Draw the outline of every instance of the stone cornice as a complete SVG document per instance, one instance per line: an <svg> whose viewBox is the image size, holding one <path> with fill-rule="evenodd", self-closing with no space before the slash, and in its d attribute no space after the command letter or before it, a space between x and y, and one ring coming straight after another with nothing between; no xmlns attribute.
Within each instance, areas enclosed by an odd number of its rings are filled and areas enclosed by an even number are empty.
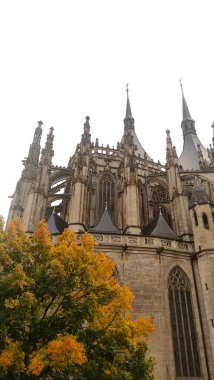
<svg viewBox="0 0 214 380"><path fill-rule="evenodd" d="M171 240L167 239L150 237L145 237L137 235L130 235L98 234L93 234L91 233L94 238L102 250L102 246L116 246L124 248L124 247L129 248L134 248L138 251L145 251L145 249L149 249L162 250L171 252L176 253L183 253L188 254L190 257L194 252L193 244L189 242Z"/></svg>

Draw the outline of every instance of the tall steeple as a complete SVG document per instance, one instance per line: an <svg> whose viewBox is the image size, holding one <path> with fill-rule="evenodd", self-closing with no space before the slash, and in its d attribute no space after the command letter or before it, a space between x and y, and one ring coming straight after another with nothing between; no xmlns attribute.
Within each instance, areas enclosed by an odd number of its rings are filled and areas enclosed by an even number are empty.
<svg viewBox="0 0 214 380"><path fill-rule="evenodd" d="M195 120L191 117L189 109L184 95L183 88L181 81L180 82L181 89L182 95L182 109L183 117L181 125L183 132L183 150L181 155L178 161L179 165L185 170L200 170L201 163L200 163L198 151L200 146L200 151L203 158L203 162L210 162L207 151L200 141L197 135L195 127Z"/></svg>
<svg viewBox="0 0 214 380"><path fill-rule="evenodd" d="M36 178L39 163L39 159L41 147L40 144L42 132L42 121L39 121L34 133L33 140L30 146L29 151L27 157L25 157L23 161L24 168L22 172L21 177L17 184L16 189L13 195L13 200L12 200L8 217L8 223L12 219L18 217L22 218L27 202L29 192Z"/></svg>
<svg viewBox="0 0 214 380"><path fill-rule="evenodd" d="M186 135L190 133L196 134L195 123L195 122L191 116L190 113L186 100L184 95L182 82L180 81L181 90L182 94L182 103L183 119L181 125L183 131L183 135Z"/></svg>
<svg viewBox="0 0 214 380"><path fill-rule="evenodd" d="M54 137L53 132L54 128L52 127L51 127L49 132L47 136L45 147L46 148L42 149L41 157L40 161L40 165L51 165L52 157L54 154L53 147L53 143Z"/></svg>
<svg viewBox="0 0 214 380"><path fill-rule="evenodd" d="M124 127L125 131L127 129L134 129L134 119L132 115L130 103L129 96L129 92L128 83L126 86L127 97L126 110L126 115L124 119Z"/></svg>
<svg viewBox="0 0 214 380"><path fill-rule="evenodd" d="M126 114L124 120L124 134L122 138L121 143L125 143L124 142L128 136L128 140L132 141L132 143L135 147L135 155L139 154L141 158L145 158L145 157L150 161L152 160L148 154L146 152L142 146L136 134L135 129L134 123L134 119L132 115L130 101L129 96L129 92L128 83L126 86L127 97L126 104Z"/></svg>
<svg viewBox="0 0 214 380"><path fill-rule="evenodd" d="M32 144L30 146L28 156L22 161L25 167L22 173L22 178L26 178L31 179L35 177L37 168L39 163L39 157L41 148L40 144L42 132L42 127L43 123L42 121L38 121L38 125L35 130Z"/></svg>

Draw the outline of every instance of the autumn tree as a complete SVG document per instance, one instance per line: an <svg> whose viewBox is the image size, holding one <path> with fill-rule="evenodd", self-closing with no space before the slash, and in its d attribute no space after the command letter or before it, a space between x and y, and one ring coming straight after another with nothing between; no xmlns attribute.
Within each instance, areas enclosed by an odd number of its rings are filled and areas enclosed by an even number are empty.
<svg viewBox="0 0 214 380"><path fill-rule="evenodd" d="M154 359L148 356L147 336L155 329L151 318L146 319L142 317L133 322L131 317L133 294L127 286L121 286L114 276L115 263L102 253L94 251L95 243L92 237L86 233L78 241L76 235L68 229L52 243L45 221L39 222L36 230L31 238L26 235L18 218L10 223L5 233L1 228L0 240L0 379L28 379L123 380L153 380Z"/></svg>

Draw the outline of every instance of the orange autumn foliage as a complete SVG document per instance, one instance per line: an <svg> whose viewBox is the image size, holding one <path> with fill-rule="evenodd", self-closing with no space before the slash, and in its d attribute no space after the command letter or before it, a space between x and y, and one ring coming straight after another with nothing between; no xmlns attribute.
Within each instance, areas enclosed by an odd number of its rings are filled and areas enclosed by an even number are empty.
<svg viewBox="0 0 214 380"><path fill-rule="evenodd" d="M94 250L96 244L92 236L85 232L78 241L75 233L67 229L56 240L53 244L46 224L43 220L39 222L36 230L31 238L26 235L19 219L11 221L6 231L2 233L0 244L0 265L2 269L0 273L0 294L3 294L0 306L0 317L3 322L2 329L3 333L0 343L0 376L2 371L3 375L9 371L20 378L29 379L33 376L40 378L45 372L51 380L57 378L57 373L66 373L74 368L81 373L86 368L93 373L93 367L101 358L95 354L100 344L100 349L108 352L108 343L111 347L115 347L115 359L103 365L103 374L114 376L120 376L121 371L120 364L126 354L126 362L136 350L142 339L146 341L148 334L154 331L153 318L132 320L132 305L134 296L129 287L120 285L114 275L115 267L114 261L103 253Z"/></svg>
<svg viewBox="0 0 214 380"><path fill-rule="evenodd" d="M75 364L81 365L85 363L87 359L84 353L84 348L82 344L78 342L74 336L70 335L56 339L55 341L49 342L48 346L46 350L50 357L50 365L55 371L59 371L62 369L66 368Z"/></svg>

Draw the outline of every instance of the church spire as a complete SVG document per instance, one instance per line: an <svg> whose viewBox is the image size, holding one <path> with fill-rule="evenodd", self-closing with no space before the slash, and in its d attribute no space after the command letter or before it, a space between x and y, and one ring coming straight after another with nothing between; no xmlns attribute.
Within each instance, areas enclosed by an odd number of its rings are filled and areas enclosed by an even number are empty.
<svg viewBox="0 0 214 380"><path fill-rule="evenodd" d="M38 166L39 160L40 151L41 149L40 144L42 132L42 127L43 123L42 121L38 121L38 125L35 130L32 144L30 146L28 156L23 160L22 161L25 168L24 169L22 173L22 177L30 178L35 176L36 170Z"/></svg>
<svg viewBox="0 0 214 380"><path fill-rule="evenodd" d="M128 92L129 92L128 83L126 86L127 98L126 113L126 117L130 116L132 117L130 102Z"/></svg>
<svg viewBox="0 0 214 380"><path fill-rule="evenodd" d="M195 122L192 118L189 111L186 100L184 96L182 83L180 82L182 97L183 119L181 125L183 132L183 150L181 155L178 161L180 167L185 170L200 170L199 154L198 149L198 144L200 147L200 155L203 155L203 161L209 161L207 150L204 147L200 141L197 135L195 127Z"/></svg>
<svg viewBox="0 0 214 380"><path fill-rule="evenodd" d="M127 97L126 110L126 115L124 119L124 128L127 129L134 129L134 119L132 115L130 103L129 96L129 92L128 83L126 86Z"/></svg>
<svg viewBox="0 0 214 380"><path fill-rule="evenodd" d="M196 134L195 123L190 114L187 104L184 94L183 90L183 86L181 81L180 79L180 84L182 95L182 103L183 119L181 125L183 132L183 134L184 136L191 133L194 134Z"/></svg>
<svg viewBox="0 0 214 380"><path fill-rule="evenodd" d="M183 86L181 81L180 79L180 84L182 95L182 102L183 116L183 120L189 119L194 120L191 117L187 104L183 91Z"/></svg>
<svg viewBox="0 0 214 380"><path fill-rule="evenodd" d="M54 154L53 147L53 143L54 137L53 132L54 128L52 127L51 127L49 132L47 136L45 147L46 148L42 149L41 157L40 161L40 165L48 165L50 166L52 162L52 158Z"/></svg>

